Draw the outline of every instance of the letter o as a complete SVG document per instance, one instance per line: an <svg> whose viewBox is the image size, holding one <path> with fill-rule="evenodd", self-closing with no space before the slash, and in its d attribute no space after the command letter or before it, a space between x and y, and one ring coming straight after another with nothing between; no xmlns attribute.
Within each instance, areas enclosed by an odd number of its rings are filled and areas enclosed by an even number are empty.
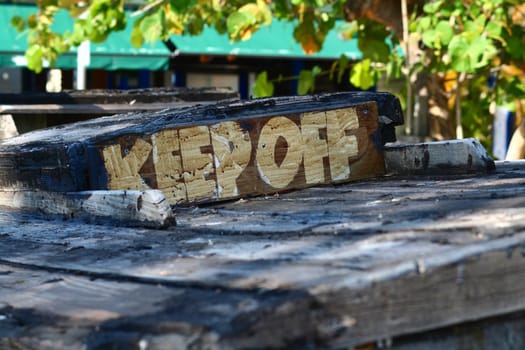
<svg viewBox="0 0 525 350"><path fill-rule="evenodd" d="M262 180L267 184L275 188L282 189L287 187L293 180L297 174L299 168L303 157L303 148L301 132L297 124L288 118L284 117L275 117L267 121L260 133L256 157L257 169ZM280 142L283 138L286 142Z"/></svg>

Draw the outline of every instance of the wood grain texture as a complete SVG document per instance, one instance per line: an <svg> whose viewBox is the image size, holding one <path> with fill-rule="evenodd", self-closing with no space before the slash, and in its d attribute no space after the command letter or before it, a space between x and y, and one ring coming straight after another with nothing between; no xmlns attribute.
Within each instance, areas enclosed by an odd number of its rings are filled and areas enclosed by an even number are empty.
<svg viewBox="0 0 525 350"><path fill-rule="evenodd" d="M100 146L108 179L107 187L112 189L143 188L150 186L159 178L158 167L164 179L172 176L171 169L175 169L172 182L157 181L155 187L165 192L172 205L196 202L207 202L253 195L272 193L307 187L313 184L322 184L347 181L384 174L381 151L374 142L372 136L378 131L377 106L373 103L363 103L359 105L319 112L322 116L316 134L302 128L304 113L228 121L207 125L165 129L148 137L130 136L130 141L123 140L121 144ZM317 140L326 143L327 154L315 163L303 161L309 152L305 151L306 145ZM236 177L225 177L221 162L226 157L244 157L230 174L237 173ZM179 190L182 180L185 188L185 193ZM158 158L158 153L167 155L167 159ZM306 169L306 166L319 166L320 169ZM315 172L320 176L316 180L311 174ZM170 133L171 137L167 138L161 136ZM306 171L311 172L306 180ZM307 126L311 124L307 115ZM214 145L218 147L218 153L214 150ZM170 165L162 164L165 159ZM157 157L152 150L157 150Z"/></svg>
<svg viewBox="0 0 525 350"><path fill-rule="evenodd" d="M87 225L74 221L43 220L25 213L0 211L0 311L8 327L0 327L0 340L24 344L86 344L87 348L128 346L144 340L154 348L178 344L224 349L346 348L380 339L396 337L525 310L525 259L522 251L525 244L525 166L523 162L496 162L496 172L475 176L391 177L308 189L284 194L177 209L178 226L164 230Z"/></svg>
<svg viewBox="0 0 525 350"><path fill-rule="evenodd" d="M398 99L387 93L340 93L324 95L267 99L239 102L224 102L214 105L190 107L149 113L121 115L81 122L57 128L38 131L4 141L0 146L0 188L7 190L40 190L58 192L71 192L91 190L137 190L160 189L172 205L205 202L286 191L318 184L341 182L382 175L384 171L381 147L388 139L383 139L383 128L390 129L402 121ZM321 147L325 143L326 153L312 161L304 159L312 153L305 148L311 144Z"/></svg>
<svg viewBox="0 0 525 350"><path fill-rule="evenodd" d="M65 218L80 218L90 221L108 222L112 224L128 226L139 226L161 228L175 224L175 217L168 202L162 193L157 190L148 190L144 191L88 191L69 193L62 193L38 191L0 191L0 206L9 208L61 216Z"/></svg>

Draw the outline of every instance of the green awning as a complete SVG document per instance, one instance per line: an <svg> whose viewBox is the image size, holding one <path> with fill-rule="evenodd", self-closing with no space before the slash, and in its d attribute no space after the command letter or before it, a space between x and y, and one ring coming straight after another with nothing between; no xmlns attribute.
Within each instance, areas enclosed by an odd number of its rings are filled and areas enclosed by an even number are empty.
<svg viewBox="0 0 525 350"><path fill-rule="evenodd" d="M338 59L343 53L350 59L357 60L361 58L361 53L357 47L357 40L344 41L340 39L334 29L328 35L321 51L312 55L306 55L293 37L293 24L282 21L274 21L269 27L261 27L250 40L242 42L231 42L227 36L219 34L212 28L206 28L200 36L172 36L172 40L178 48L180 54L191 55L230 55L260 57L315 59ZM91 44L91 56L89 68L110 70L125 69L139 69L162 70L168 69L170 53L163 43L159 42L152 44L146 43L140 48L133 48L130 42L131 26L128 26L124 31L112 33L103 44ZM27 47L27 36L23 33L19 33L10 24L10 19L15 15L26 17L37 11L34 5L10 4L0 4L0 23L4 24L0 31L2 38L0 42L0 67L22 67L26 65L24 53ZM53 29L60 32L72 29L72 20L64 10L58 14ZM72 69L76 67L76 48L59 58L56 68Z"/></svg>
<svg viewBox="0 0 525 350"><path fill-rule="evenodd" d="M212 28L207 27L199 36L173 36L171 39L182 54L232 55L259 57L292 58L309 59L337 59L343 54L352 60L359 60L363 57L357 46L357 40L342 40L338 35L336 30L330 31L326 38L321 51L313 54L308 55L303 52L300 44L296 42L293 36L294 27L292 23L283 21L274 20L270 26L263 26L256 32L252 36L249 40L240 42L231 42L227 36L220 34Z"/></svg>
<svg viewBox="0 0 525 350"><path fill-rule="evenodd" d="M130 42L131 27L127 30L111 34L107 41L101 44L90 44L91 53L89 69L104 69L108 70L129 69L133 70L137 69L166 70L169 66L170 52L161 41L153 44L146 44L140 48L134 48ZM15 16L27 17L31 14L36 12L36 7L32 5L12 4L0 4L0 21L3 25L0 31L2 38L0 42L0 67L22 67L26 65L25 51L27 47L27 35L16 31L10 24L10 19ZM71 30L73 22L66 11L61 11L57 15L53 30L60 32ZM59 58L56 64L56 68L71 69L76 68L76 48L72 50Z"/></svg>

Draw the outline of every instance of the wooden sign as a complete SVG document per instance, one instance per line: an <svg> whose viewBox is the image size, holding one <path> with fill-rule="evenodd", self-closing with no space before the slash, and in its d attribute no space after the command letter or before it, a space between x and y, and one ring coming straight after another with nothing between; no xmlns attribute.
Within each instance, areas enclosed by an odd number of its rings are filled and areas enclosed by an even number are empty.
<svg viewBox="0 0 525 350"><path fill-rule="evenodd" d="M173 111L112 117L74 124L61 129L50 129L26 135L7 141L0 149L0 162L18 164L13 169L0 165L0 171L11 175L1 177L3 187L24 186L54 191L106 190L135 190L160 189L172 205L223 200L253 195L273 193L322 184L337 183L384 174L384 162L381 151L383 144L392 133L393 126L402 122L398 100L390 94L342 93L332 95L267 99L194 107ZM29 159L35 160L39 157L29 175L27 166Z"/></svg>

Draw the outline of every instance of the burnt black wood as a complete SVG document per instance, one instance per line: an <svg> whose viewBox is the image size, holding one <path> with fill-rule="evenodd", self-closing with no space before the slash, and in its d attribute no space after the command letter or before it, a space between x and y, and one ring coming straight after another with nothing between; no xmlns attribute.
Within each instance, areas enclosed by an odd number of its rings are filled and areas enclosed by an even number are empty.
<svg viewBox="0 0 525 350"><path fill-rule="evenodd" d="M238 93L232 90L223 88L153 88L149 89L111 90L100 89L82 90L66 90L62 92L53 93L35 92L25 92L20 94L4 93L0 94L0 104L106 104L129 103L134 100L137 103L151 103L185 101L216 101L226 99L236 99L239 97Z"/></svg>
<svg viewBox="0 0 525 350"><path fill-rule="evenodd" d="M14 139L0 143L0 188L16 188L39 189L53 191L79 191L93 189L103 189L106 182L105 175L100 172L103 166L99 153L98 145L123 137L137 135L152 134L164 129L183 126L208 125L229 120L241 120L264 116L288 115L298 113L348 107L367 101L377 101L379 114L379 129L371 138L379 150L385 143L395 140L394 127L402 123L403 119L399 100L390 93L349 92L308 96L258 99L245 101L221 102L211 105L201 105L157 112L128 114L90 120L26 134ZM106 127L123 124L127 126L114 131L104 131Z"/></svg>
<svg viewBox="0 0 525 350"><path fill-rule="evenodd" d="M460 327L456 325L494 317L500 322L511 321L525 311L525 162L497 163L495 173L472 177L393 177L335 186L311 188L291 193L177 210L178 226L163 230L88 225L78 221L40 219L31 214L0 211L0 349L109 348L146 348L289 349L341 349L393 339L392 349L418 338L417 333L450 327L447 335L440 332L437 344L430 339L421 349L463 349L466 341L475 341L480 349L499 348L502 343L514 341L514 348L522 348L523 328L515 328L515 338L508 329L488 334L480 327ZM437 346L448 336L454 347Z"/></svg>

